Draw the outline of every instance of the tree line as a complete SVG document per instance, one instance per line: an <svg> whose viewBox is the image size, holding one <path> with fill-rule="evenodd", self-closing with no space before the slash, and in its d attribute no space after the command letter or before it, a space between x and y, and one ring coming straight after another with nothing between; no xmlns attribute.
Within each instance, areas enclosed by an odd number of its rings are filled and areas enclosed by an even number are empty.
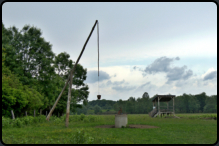
<svg viewBox="0 0 219 146"><path fill-rule="evenodd" d="M38 111L41 109L43 114L50 110L65 84L70 70L74 67L75 62L70 59L70 54L63 52L57 55L52 50L52 45L42 37L42 33L40 29L26 24L20 31L14 26L6 29L2 21L2 116L8 117L11 116L10 111L13 110L16 116L23 116L25 112L32 114L34 110ZM89 93L88 89L90 88L84 82L87 76L87 69L82 67L79 63L76 67L76 71L74 75L72 85L74 85L72 89L71 109L73 113L78 108L82 107L78 102L82 102L86 106ZM54 114L66 112L66 108L68 91L65 90L54 111Z"/></svg>
<svg viewBox="0 0 219 146"><path fill-rule="evenodd" d="M119 109L122 108L122 112L128 114L147 114L151 111L153 110L153 104L152 100L156 95L150 98L148 93L146 92L141 96L143 97L139 97L136 99L135 97L131 97L130 96L128 100L123 100L121 99L117 101L107 100L95 100L88 102L88 104L80 109L77 108L76 111L79 114L83 113L84 114L90 114L88 110L94 110L94 114L102 114L106 113L111 110L116 111L111 113L118 113ZM178 96L175 97L174 103L174 107L175 113L217 113L217 95L207 96L205 92L203 92L195 95L183 93L185 94ZM164 102L160 102L160 106L164 107L168 105ZM173 100L169 100L169 106L173 106ZM104 109L107 112L103 112Z"/></svg>

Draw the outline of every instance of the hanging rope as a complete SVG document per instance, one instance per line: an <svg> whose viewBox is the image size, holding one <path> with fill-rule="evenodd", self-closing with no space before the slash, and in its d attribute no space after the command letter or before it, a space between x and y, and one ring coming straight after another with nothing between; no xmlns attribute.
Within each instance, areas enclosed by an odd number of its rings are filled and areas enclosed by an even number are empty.
<svg viewBox="0 0 219 146"><path fill-rule="evenodd" d="M97 22L97 37L98 51L98 96L99 94L99 22Z"/></svg>

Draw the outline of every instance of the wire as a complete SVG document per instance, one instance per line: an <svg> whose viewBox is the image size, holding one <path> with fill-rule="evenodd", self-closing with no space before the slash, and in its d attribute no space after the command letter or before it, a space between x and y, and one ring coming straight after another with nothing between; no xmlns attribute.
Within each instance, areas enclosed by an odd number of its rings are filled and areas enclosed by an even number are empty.
<svg viewBox="0 0 219 146"><path fill-rule="evenodd" d="M99 22L97 22L97 37L98 51L98 96L99 94Z"/></svg>

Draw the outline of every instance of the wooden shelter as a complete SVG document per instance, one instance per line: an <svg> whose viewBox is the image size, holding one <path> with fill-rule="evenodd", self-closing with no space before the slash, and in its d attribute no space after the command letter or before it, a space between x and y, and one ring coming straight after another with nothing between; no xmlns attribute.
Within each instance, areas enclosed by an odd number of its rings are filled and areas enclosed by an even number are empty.
<svg viewBox="0 0 219 146"><path fill-rule="evenodd" d="M156 95L152 100L153 103L153 107L156 107L148 114L152 117L155 117L159 115L159 117L165 114L168 115L169 115L173 114L175 117L174 105L174 101L175 95ZM166 102L167 106L160 106L160 102ZM169 101L170 101L173 100L173 105L171 106L169 106Z"/></svg>

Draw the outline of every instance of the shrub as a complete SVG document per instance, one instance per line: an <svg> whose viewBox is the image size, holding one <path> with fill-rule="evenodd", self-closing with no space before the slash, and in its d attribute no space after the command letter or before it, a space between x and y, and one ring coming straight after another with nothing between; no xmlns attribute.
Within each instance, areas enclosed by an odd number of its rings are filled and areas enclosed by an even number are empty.
<svg viewBox="0 0 219 146"><path fill-rule="evenodd" d="M39 120L37 117L33 117L33 118L32 122L36 124L37 122L38 124Z"/></svg>
<svg viewBox="0 0 219 146"><path fill-rule="evenodd" d="M80 130L78 130L74 136L73 138L73 142L77 144L84 144L86 141L86 135L84 129Z"/></svg>
<svg viewBox="0 0 219 146"><path fill-rule="evenodd" d="M82 130L77 130L76 134L73 136L73 143L78 144L93 144L94 142L94 138L90 136L86 133L84 129L80 129Z"/></svg>
<svg viewBox="0 0 219 146"><path fill-rule="evenodd" d="M58 118L55 118L54 121L56 124L62 123L63 122L62 119Z"/></svg>
<svg viewBox="0 0 219 146"><path fill-rule="evenodd" d="M21 128L23 125L23 123L21 119L19 118L15 118L17 119L13 120L13 126L16 127Z"/></svg>
<svg viewBox="0 0 219 146"><path fill-rule="evenodd" d="M3 116L2 119L2 128L11 127L12 125L12 119L8 118L7 118Z"/></svg>
<svg viewBox="0 0 219 146"><path fill-rule="evenodd" d="M46 119L46 116L45 115L41 115L37 117L40 123L48 121Z"/></svg>
<svg viewBox="0 0 219 146"><path fill-rule="evenodd" d="M26 116L22 118L21 117L22 122L26 125L32 124L33 122L34 117L30 116Z"/></svg>
<svg viewBox="0 0 219 146"><path fill-rule="evenodd" d="M80 120L83 121L85 117L85 115L83 114L80 115Z"/></svg>

